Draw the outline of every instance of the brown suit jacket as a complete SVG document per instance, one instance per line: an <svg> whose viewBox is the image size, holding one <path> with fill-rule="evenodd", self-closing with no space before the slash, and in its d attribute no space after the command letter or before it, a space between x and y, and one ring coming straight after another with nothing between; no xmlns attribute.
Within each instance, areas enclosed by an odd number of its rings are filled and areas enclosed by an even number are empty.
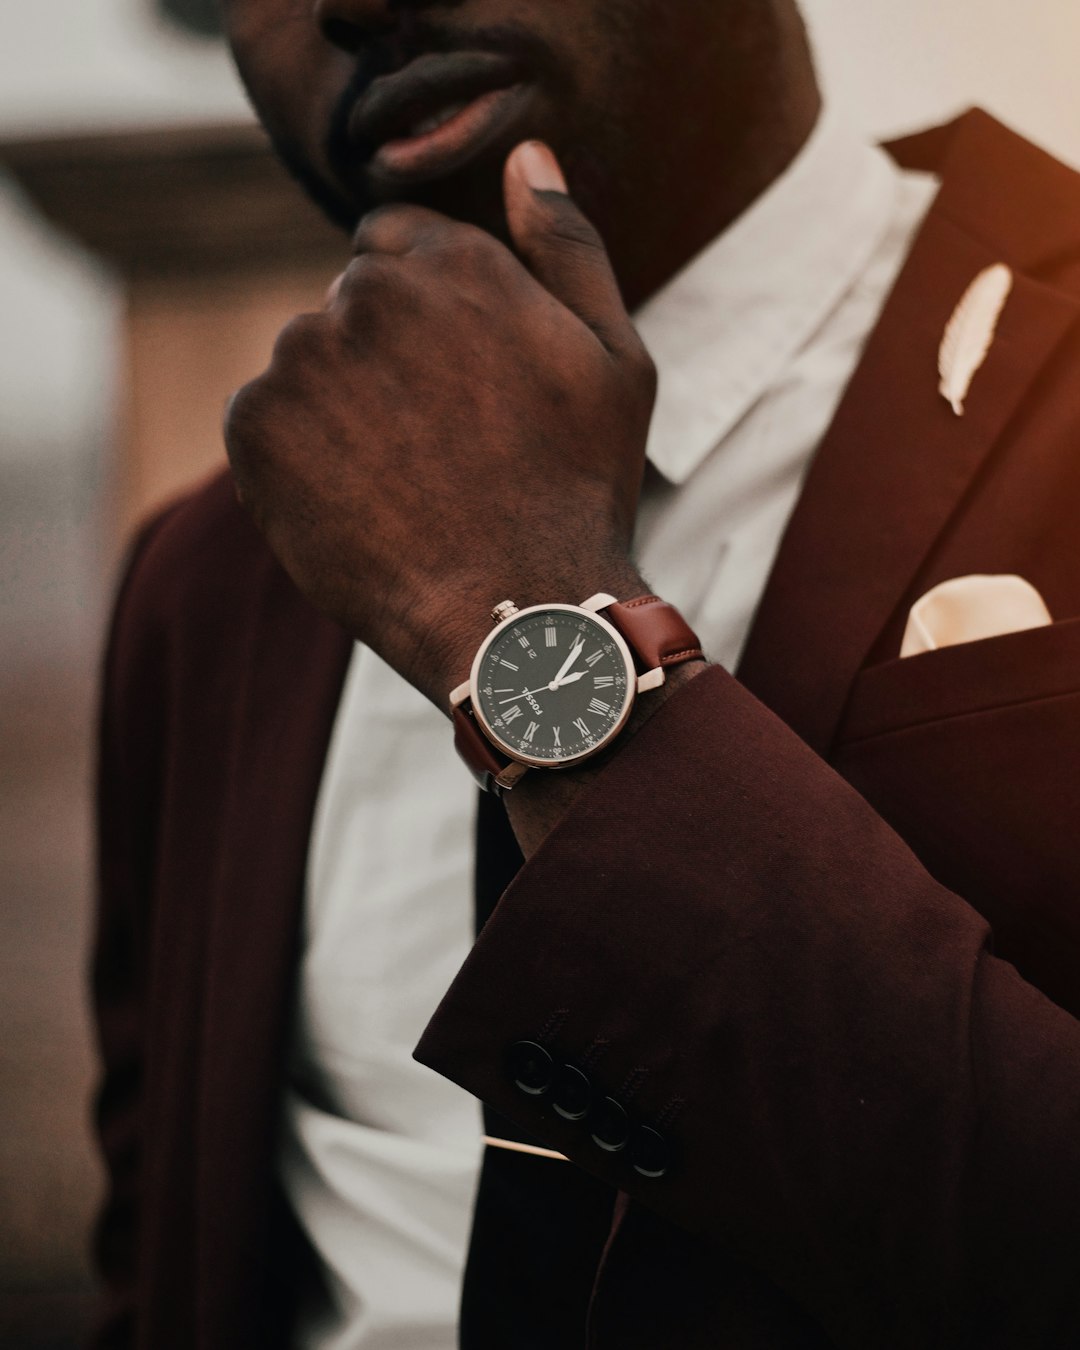
<svg viewBox="0 0 1080 1350"><path fill-rule="evenodd" d="M716 667L680 692L629 742L498 900L520 861L490 801L482 808L479 879L484 929L416 1053L576 1166L500 1155L486 1164L465 1298L466 1347L593 1346L598 1350L712 1347L1060 1347L1080 1345L1080 318L1080 179L978 112L896 148L901 160L940 171L945 184L812 467L735 680ZM96 1345L231 1350L288 1344L289 1309L305 1277L304 1253L273 1186L274 1134L311 816L349 650L347 637L299 598L220 479L158 518L140 537L117 606L105 678L101 772L101 904L95 987L106 1072L98 1117L112 1184L97 1241L109 1296ZM970 572L1020 572L1041 590L1058 622L1051 627L897 661L908 606L935 582ZM977 271L1000 260L1018 273L996 342L960 420L936 392L936 353L948 315ZM592 1115L565 1120L566 1064L585 1077Z"/></svg>

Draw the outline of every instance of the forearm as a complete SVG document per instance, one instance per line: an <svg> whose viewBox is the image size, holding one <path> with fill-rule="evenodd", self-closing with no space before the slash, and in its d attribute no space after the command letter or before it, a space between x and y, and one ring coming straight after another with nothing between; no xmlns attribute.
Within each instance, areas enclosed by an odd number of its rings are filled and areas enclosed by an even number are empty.
<svg viewBox="0 0 1080 1350"><path fill-rule="evenodd" d="M641 697L637 702L627 727L612 751L595 761L587 761L577 769L550 772L536 771L527 774L513 790L505 795L507 813L524 856L529 858L571 807L581 792L593 782L614 756L619 754L635 733L677 692L708 668L705 662L697 661L668 670L665 685Z"/></svg>
<svg viewBox="0 0 1080 1350"><path fill-rule="evenodd" d="M420 1044L419 1056L570 1157L679 1225L731 1246L766 1272L834 1333L837 1345L881 1344L881 1328L891 1324L890 1343L1014 1345L1017 1326L1080 1327L1072 1263L1080 1201L1080 1026L988 951L989 927L961 898L940 887L870 806L748 693L714 667L660 710L592 785L581 785L566 814L502 900ZM544 1095L523 1095L506 1067L510 1045L537 1041L553 1059L583 1068L598 1095L620 1099L632 1123L661 1130L675 1158L668 1176L654 1181L634 1173L632 1145L612 1154L597 1148L588 1125L562 1121ZM1030 1344L1065 1344L1047 1334Z"/></svg>

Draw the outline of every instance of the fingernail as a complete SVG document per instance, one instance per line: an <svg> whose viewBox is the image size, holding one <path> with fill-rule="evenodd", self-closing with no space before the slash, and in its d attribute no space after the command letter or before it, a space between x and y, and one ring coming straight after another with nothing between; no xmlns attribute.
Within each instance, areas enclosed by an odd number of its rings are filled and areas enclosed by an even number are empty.
<svg viewBox="0 0 1080 1350"><path fill-rule="evenodd" d="M342 273L332 281L327 291L325 299L325 307L330 308L336 301L346 274Z"/></svg>
<svg viewBox="0 0 1080 1350"><path fill-rule="evenodd" d="M527 141L518 146L514 152L515 160L515 167L529 187L536 191L554 191L566 194L568 190L566 182L557 159L549 147L540 141Z"/></svg>

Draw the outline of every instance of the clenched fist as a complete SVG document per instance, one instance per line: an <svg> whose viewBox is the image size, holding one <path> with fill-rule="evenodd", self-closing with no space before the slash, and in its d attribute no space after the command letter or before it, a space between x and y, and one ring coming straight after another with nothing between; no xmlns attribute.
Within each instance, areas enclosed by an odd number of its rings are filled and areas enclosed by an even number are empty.
<svg viewBox="0 0 1080 1350"><path fill-rule="evenodd" d="M566 194L558 166L547 147L528 142L511 155L504 175L507 215L515 252L479 229L408 204L381 208L364 219L355 238L355 255L322 313L299 316L281 332L268 371L237 393L227 414L226 441L239 496L302 592L441 706L450 687L467 677L470 659L489 627L488 612L499 600L577 602L599 589L623 596L645 588L628 559L655 388L654 369L627 315L600 239Z"/></svg>

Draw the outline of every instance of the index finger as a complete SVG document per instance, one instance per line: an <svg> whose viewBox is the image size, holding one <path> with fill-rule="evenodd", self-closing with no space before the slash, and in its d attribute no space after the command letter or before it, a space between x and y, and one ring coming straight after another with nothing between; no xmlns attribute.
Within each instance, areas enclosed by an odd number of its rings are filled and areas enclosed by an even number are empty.
<svg viewBox="0 0 1080 1350"><path fill-rule="evenodd" d="M423 246L444 241L455 231L469 228L432 209L409 203L394 203L378 207L365 215L353 235L353 253L358 256L367 253L380 253L395 256L402 256Z"/></svg>

